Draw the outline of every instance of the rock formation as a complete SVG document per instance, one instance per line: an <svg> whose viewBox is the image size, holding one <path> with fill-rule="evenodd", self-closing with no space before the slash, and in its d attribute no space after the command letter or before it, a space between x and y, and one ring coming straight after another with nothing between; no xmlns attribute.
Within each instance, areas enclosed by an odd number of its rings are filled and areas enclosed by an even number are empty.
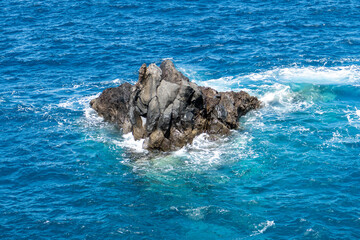
<svg viewBox="0 0 360 240"><path fill-rule="evenodd" d="M124 83L118 87L105 89L100 96L90 102L91 107L106 121L117 124L126 133L131 132L136 140L145 139L143 147L150 150L159 150L166 151L178 149L189 143L198 135L202 133L221 135L229 134L230 129L238 128L238 119L249 111L260 107L260 101L256 98L243 91L237 92L220 92L208 87L200 87L192 82L174 67L172 61L166 60L161 63L160 68L154 64L147 65L143 64L140 69L138 82L134 85Z"/></svg>

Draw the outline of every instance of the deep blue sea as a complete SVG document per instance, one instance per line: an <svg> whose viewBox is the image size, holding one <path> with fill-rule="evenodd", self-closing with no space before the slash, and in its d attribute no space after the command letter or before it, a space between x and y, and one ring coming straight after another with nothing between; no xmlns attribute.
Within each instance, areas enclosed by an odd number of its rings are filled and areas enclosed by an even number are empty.
<svg viewBox="0 0 360 240"><path fill-rule="evenodd" d="M0 239L248 239L360 239L360 0L306 0L241 1L219 0L182 1L112 0L46 0L1 0L0 8ZM197 137L192 145L171 153L150 153L141 149L141 142L134 141L131 135L122 135L118 129L102 120L89 106L89 101L99 95L105 88L117 86L127 81L133 83L137 81L138 70L143 63L159 63L169 57L184 74L199 85L212 87L220 91L245 90L261 99L264 108L249 113L240 120L242 127L223 139L210 142L205 134Z"/></svg>

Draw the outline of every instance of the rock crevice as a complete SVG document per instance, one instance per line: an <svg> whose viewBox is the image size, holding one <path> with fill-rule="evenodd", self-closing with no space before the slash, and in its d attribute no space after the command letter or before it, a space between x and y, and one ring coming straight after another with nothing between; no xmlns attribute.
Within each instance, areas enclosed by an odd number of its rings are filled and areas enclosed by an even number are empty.
<svg viewBox="0 0 360 240"><path fill-rule="evenodd" d="M105 89L100 96L90 102L91 107L106 121L114 123L123 129L123 133L131 132L136 140L145 139L143 147L150 150L157 150L168 151L178 149L189 143L198 135L202 133L221 135L228 134L231 129L235 129L239 127L238 119L249 111L260 107L260 101L256 98L243 91L237 92L220 92L208 87L201 87L189 81L189 79L176 69L171 60L164 60L159 67L154 64L148 65L144 64L140 67L138 82L134 85L124 83L118 87Z"/></svg>

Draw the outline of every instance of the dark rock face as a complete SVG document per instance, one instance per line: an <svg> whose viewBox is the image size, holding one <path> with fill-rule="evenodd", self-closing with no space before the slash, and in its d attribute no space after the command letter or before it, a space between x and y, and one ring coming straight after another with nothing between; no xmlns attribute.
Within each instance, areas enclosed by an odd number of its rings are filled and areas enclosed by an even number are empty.
<svg viewBox="0 0 360 240"><path fill-rule="evenodd" d="M164 60L159 68L153 63L147 67L144 63L140 68L138 82L134 85L125 83L118 87L105 89L101 95L90 102L91 107L107 121L117 124L125 133L132 132L136 140L145 139L143 147L150 150L159 150L166 151L178 149L191 142L195 136L204 133L223 135L228 134L230 130L238 127L238 119L249 111L260 107L260 100L242 91L238 92L219 92L207 87L200 87L193 83L174 67L173 63L169 60Z"/></svg>
<svg viewBox="0 0 360 240"><path fill-rule="evenodd" d="M125 83L120 86L115 88L111 88L105 89L101 95L98 98L91 100L90 104L93 109L102 117L103 117L105 121L111 122L116 124L122 128L124 133L131 132L131 126L128 115L129 109L129 104L132 87L132 85L128 83Z"/></svg>

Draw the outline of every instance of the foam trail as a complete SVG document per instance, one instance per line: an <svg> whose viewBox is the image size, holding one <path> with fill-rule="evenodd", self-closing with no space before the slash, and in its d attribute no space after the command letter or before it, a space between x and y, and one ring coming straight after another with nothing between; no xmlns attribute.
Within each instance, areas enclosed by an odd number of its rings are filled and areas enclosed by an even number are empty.
<svg viewBox="0 0 360 240"><path fill-rule="evenodd" d="M339 85L355 85L360 84L360 67L355 65L350 66L340 67L294 67L276 68L267 71L245 75L223 77L202 82L197 82L198 84L206 86L211 86L220 91L232 89L238 87L242 87L242 84L254 83L259 82L268 84L277 82L284 83L304 83L326 85L338 84Z"/></svg>
<svg viewBox="0 0 360 240"><path fill-rule="evenodd" d="M86 111L86 109L90 108L90 106L89 104L92 99L99 97L101 93L100 92L94 95L88 96L87 96L80 98L70 98L65 101L58 104L56 105L61 108L65 108L71 110L75 110L75 111L79 110L83 110Z"/></svg>

